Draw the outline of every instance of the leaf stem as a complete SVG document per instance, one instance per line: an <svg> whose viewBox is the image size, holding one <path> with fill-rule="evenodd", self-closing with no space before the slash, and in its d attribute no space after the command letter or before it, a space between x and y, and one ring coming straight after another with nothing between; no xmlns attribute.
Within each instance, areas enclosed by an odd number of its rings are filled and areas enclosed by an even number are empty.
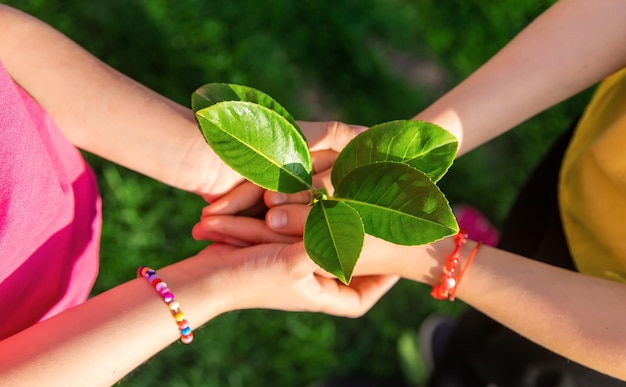
<svg viewBox="0 0 626 387"><path fill-rule="evenodd" d="M328 194L325 188L317 189L313 187L312 187L309 191L311 195L311 198L308 204L310 207L321 200L325 200L328 199Z"/></svg>

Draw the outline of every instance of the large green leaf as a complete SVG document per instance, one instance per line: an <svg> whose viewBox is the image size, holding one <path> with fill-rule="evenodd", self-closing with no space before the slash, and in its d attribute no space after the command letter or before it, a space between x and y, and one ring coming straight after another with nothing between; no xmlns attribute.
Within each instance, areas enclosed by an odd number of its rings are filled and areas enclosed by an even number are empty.
<svg viewBox="0 0 626 387"><path fill-rule="evenodd" d="M335 197L353 206L359 213L362 219L366 233L400 245L415 245L429 243L458 232L458 225L447 200L435 184L422 172L405 164L393 162L379 162L355 168L344 177L335 192Z"/></svg>
<svg viewBox="0 0 626 387"><path fill-rule="evenodd" d="M328 272L334 275L344 283L349 284L354 267L360 255L364 239L364 231L361 219L357 211L347 204L332 199L330 200L321 200L313 205L305 223L304 236L305 248L311 259Z"/></svg>
<svg viewBox="0 0 626 387"><path fill-rule="evenodd" d="M270 96L258 90L248 86L225 83L208 83L195 90L192 94L191 103L193 112L195 113L200 110L220 102L229 101L242 101L255 103L275 111L286 119L302 134L295 120L286 109Z"/></svg>
<svg viewBox="0 0 626 387"><path fill-rule="evenodd" d="M345 147L336 160L334 164L331 177L334 187L338 186L343 178L354 168L375 162L386 161L401 162L412 166L422 171L434 182L438 181L447 171L452 164L456 155L458 144L457 139L450 133L444 129L434 124L421 121L405 120L387 122L373 126L357 136Z"/></svg>
<svg viewBox="0 0 626 387"><path fill-rule="evenodd" d="M286 193L293 193L310 189L312 184L312 166L309 151L305 140L291 123L275 111L252 102L234 101L218 102L195 113L202 132L207 142L218 156L228 165L247 179L266 189Z"/></svg>

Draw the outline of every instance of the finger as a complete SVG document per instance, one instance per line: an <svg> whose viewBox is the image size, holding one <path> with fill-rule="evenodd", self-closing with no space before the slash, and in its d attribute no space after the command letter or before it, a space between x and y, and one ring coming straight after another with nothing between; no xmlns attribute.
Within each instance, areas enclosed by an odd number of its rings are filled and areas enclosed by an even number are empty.
<svg viewBox="0 0 626 387"><path fill-rule="evenodd" d="M210 241L216 243L222 243L234 246L241 247L246 247L252 245L249 242L242 240L236 238L219 232L215 232L210 230L206 230L199 222L192 229L192 236L196 241L205 240Z"/></svg>
<svg viewBox="0 0 626 387"><path fill-rule="evenodd" d="M299 204L288 204L269 209L266 215L266 221L267 227L277 233L288 235L297 235L302 236L304 231L304 226L311 208L310 206Z"/></svg>
<svg viewBox="0 0 626 387"><path fill-rule="evenodd" d="M331 175L332 169L327 169L319 173L313 175L313 186L318 189L324 188L328 196L332 196L334 192L334 188L331 181ZM310 193L309 196L310 198Z"/></svg>
<svg viewBox="0 0 626 387"><path fill-rule="evenodd" d="M345 147L350 140L363 131L367 129L367 127L356 125L350 125L338 121L320 122L297 121L299 126L305 135L311 150L330 149L339 151Z"/></svg>
<svg viewBox="0 0 626 387"><path fill-rule="evenodd" d="M289 195L281 193L270 191L266 191L264 194L264 202L267 207L270 208L280 205L292 203L303 204L307 204L311 202L311 193L308 191L304 191Z"/></svg>
<svg viewBox="0 0 626 387"><path fill-rule="evenodd" d="M215 233L208 231L198 231L194 228L191 234L195 240L202 241L202 240L209 241L215 243L221 243L233 246L240 247L247 247L253 245L249 242L245 241L226 235L219 233Z"/></svg>
<svg viewBox="0 0 626 387"><path fill-rule="evenodd" d="M301 235L292 235L277 233L268 228L265 221L253 218L237 216L223 215L217 215L204 218L194 227L195 234L193 235L210 237L212 241L219 241L233 244L233 241L239 241L248 245L272 242L279 243L291 243L303 240ZM243 244L234 244L240 247Z"/></svg>
<svg viewBox="0 0 626 387"><path fill-rule="evenodd" d="M263 202L263 189L249 182L244 182L231 190L230 192L218 199L202 210L202 216L233 214L239 214L243 215L252 212L256 215L260 211L265 209Z"/></svg>
<svg viewBox="0 0 626 387"><path fill-rule="evenodd" d="M347 286L329 278L316 276L316 279L324 290L321 297L322 301L320 312L348 317L359 317L366 313L399 280L399 276L385 275L376 275L372 276L354 277L351 284Z"/></svg>
<svg viewBox="0 0 626 387"><path fill-rule="evenodd" d="M333 150L321 150L317 151L313 151L310 153L312 164L314 174L331 168L339 153Z"/></svg>

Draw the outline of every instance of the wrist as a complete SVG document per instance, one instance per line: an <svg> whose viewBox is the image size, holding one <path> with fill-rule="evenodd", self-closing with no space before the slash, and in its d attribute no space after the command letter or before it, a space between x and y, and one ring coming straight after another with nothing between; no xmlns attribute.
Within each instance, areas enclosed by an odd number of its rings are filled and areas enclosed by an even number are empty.
<svg viewBox="0 0 626 387"><path fill-rule="evenodd" d="M389 274L395 274L409 280L426 284L433 286L439 283L441 275L449 257L454 252L456 245L453 235L427 245L409 246L396 246L393 252L386 256L397 257L389 261L390 270ZM465 261L476 243L468 239L466 244L462 245L460 249L458 266L462 267L465 263Z"/></svg>
<svg viewBox="0 0 626 387"><path fill-rule="evenodd" d="M219 285L219 271L212 265L195 256L157 270L159 274L175 294L183 309L192 328L198 328L219 315L230 311L230 299L226 288Z"/></svg>
<svg viewBox="0 0 626 387"><path fill-rule="evenodd" d="M193 127L188 128L190 140L188 146L180 160L175 180L170 185L177 188L214 198L220 197L227 193L235 186L242 182L243 178L228 166L215 154L202 135L195 123Z"/></svg>
<svg viewBox="0 0 626 387"><path fill-rule="evenodd" d="M445 300L454 301L460 283L466 271L483 242L475 242L468 240L465 231L461 231L453 237L446 238L447 243L442 240L439 246L434 246L432 251L433 261L439 264L431 268L431 278L427 281L432 287L431 296L439 300ZM447 248L448 252L442 255L439 251L441 247ZM454 245L450 247L450 239Z"/></svg>

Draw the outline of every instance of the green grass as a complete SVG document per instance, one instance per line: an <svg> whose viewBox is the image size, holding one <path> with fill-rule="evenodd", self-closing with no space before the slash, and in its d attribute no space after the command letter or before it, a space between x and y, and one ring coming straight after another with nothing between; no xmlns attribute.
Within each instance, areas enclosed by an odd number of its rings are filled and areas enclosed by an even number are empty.
<svg viewBox="0 0 626 387"><path fill-rule="evenodd" d="M189 106L190 93L206 82L230 82L250 85L271 94L299 119L317 120L336 119L366 125L412 116L475 69L553 1L509 0L499 2L436 0L297 0L236 1L222 0L147 0L69 1L18 0L5 1L52 24L112 66L174 100ZM272 311L243 311L220 316L196 332L197 341L190 347L174 344L124 379L120 386L151 386L157 384L172 386L247 386L251 385L306 386L327 378L364 378L388 384L417 384L424 374L415 358L413 336L421 320L434 309L455 315L465 305L432 301L425 286L404 281L391 290L365 317L353 320L307 313L295 314ZM96 157L86 155L98 176L104 205L104 228L102 237L101 268L94 294L132 278L139 264L158 266L190 256L206 244L192 240L189 233L204 203L196 196L167 187ZM510 133L459 159L440 185L452 203L470 203L487 214L496 225L502 221L521 183L553 138L566 128L572 118L579 114L587 97L585 93L536 117Z"/></svg>

